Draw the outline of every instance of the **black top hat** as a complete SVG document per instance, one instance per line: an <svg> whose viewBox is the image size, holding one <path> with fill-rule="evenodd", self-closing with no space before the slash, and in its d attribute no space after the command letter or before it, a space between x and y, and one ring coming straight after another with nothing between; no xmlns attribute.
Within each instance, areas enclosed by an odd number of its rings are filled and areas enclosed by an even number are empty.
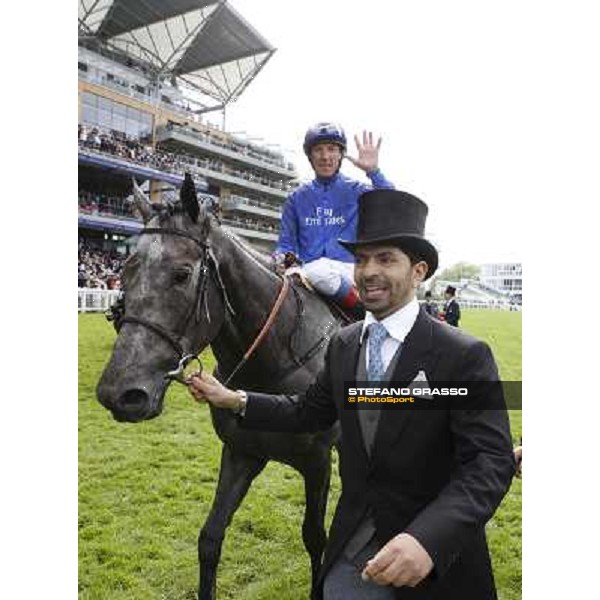
<svg viewBox="0 0 600 600"><path fill-rule="evenodd" d="M456 294L456 289L454 286L448 285L445 291L445 293L447 293L453 296Z"/></svg>
<svg viewBox="0 0 600 600"><path fill-rule="evenodd" d="M376 189L363 193L359 198L359 207L357 237L356 241L352 241L337 239L340 244L353 253L359 247L367 245L391 245L396 246L426 262L429 267L425 279L431 277L438 267L438 254L435 248L424 236L425 223L428 210L427 205L418 198L406 192L386 189Z"/></svg>

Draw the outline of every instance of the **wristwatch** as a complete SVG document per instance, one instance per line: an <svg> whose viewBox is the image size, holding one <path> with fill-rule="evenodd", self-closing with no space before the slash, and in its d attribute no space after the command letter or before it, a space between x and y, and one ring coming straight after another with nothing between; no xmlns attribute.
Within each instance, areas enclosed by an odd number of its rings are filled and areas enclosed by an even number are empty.
<svg viewBox="0 0 600 600"><path fill-rule="evenodd" d="M233 409L234 413L244 418L246 409L247 401L247 393L242 390L235 390L239 395L240 402L239 406L235 409Z"/></svg>

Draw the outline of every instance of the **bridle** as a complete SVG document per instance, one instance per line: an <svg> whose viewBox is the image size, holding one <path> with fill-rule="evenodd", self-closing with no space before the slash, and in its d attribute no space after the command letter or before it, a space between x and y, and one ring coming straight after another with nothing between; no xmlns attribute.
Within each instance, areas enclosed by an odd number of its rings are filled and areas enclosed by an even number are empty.
<svg viewBox="0 0 600 600"><path fill-rule="evenodd" d="M206 311L207 318L210 322L210 316L207 298L207 282L209 273L215 277L217 286L221 292L226 309L233 315L235 314L228 297L227 292L220 275L217 260L208 241L203 241L183 230L172 228L143 228L138 234L162 234L179 236L192 240L201 248L200 269L196 301L183 321L187 324L194 313L198 323L203 306ZM195 351L186 352L181 343L182 336L178 337L157 323L141 317L125 314L120 320L120 324L129 323L140 325L150 330L167 342L177 354L179 360L177 369L167 372L166 378L180 383L187 384L183 376L184 369L190 362L197 361L201 373L202 365ZM265 337L277 316L289 289L289 279L284 276L281 288L265 323L251 345L226 380L226 386L246 363Z"/></svg>
<svg viewBox="0 0 600 600"><path fill-rule="evenodd" d="M198 320L203 303L206 306L206 285L208 270L208 261L215 258L210 256L212 253L208 244L200 240L194 236L182 230L170 228L146 228L138 232L141 234L166 234L184 237L193 241L201 248L200 269L198 280L198 287L195 307L193 304L190 311L184 320L187 324L191 316L191 311L194 311ZM185 351L181 343L182 336L177 336L162 326L154 322L139 316L125 314L120 320L120 324L128 323L132 323L140 325L150 330L167 342L176 353L179 359L179 368L182 372L185 367L195 356L193 353Z"/></svg>

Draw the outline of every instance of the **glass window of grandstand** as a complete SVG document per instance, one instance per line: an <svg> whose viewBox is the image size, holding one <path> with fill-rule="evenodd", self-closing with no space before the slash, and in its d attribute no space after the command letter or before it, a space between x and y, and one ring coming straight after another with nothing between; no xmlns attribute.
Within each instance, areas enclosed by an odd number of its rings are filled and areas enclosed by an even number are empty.
<svg viewBox="0 0 600 600"><path fill-rule="evenodd" d="M142 138L152 133L153 118L150 113L133 108L121 103L87 92L83 92L81 121L86 125L98 127L103 130L114 130L124 133L133 138Z"/></svg>

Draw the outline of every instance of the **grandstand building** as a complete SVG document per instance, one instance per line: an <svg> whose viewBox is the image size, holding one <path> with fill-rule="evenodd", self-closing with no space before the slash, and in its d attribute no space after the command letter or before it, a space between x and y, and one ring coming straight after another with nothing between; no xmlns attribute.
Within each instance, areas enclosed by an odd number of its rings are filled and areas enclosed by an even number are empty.
<svg viewBox="0 0 600 600"><path fill-rule="evenodd" d="M277 240L283 201L296 185L297 171L281 152L224 131L227 106L239 97L276 51L226 0L79 0L78 42L79 142L79 228L80 248L124 254L143 224L129 202L132 175L146 189L152 201L161 201L176 192L186 171L192 172L200 198L220 214L222 222L261 251L272 251ZM221 117L223 127L208 122L207 115Z"/></svg>
<svg viewBox="0 0 600 600"><path fill-rule="evenodd" d="M512 300L518 304L522 303L522 263L492 263L481 265L480 273L480 284L486 288L505 294Z"/></svg>
<svg viewBox="0 0 600 600"><path fill-rule="evenodd" d="M481 265L479 275L469 278L465 278L455 281L435 278L429 289L437 300L443 298L444 291L449 284L457 289L457 297L462 306L472 308L502 308L514 310L520 310L522 303L522 263L494 263Z"/></svg>

